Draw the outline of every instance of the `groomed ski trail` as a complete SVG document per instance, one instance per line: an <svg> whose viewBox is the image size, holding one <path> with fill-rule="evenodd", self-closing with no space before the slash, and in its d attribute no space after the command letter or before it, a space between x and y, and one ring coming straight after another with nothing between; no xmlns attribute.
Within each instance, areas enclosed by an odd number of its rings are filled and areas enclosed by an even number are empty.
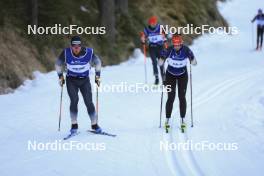
<svg viewBox="0 0 264 176"><path fill-rule="evenodd" d="M192 150L179 150L181 151L173 150L164 151L165 156L172 175L175 176L190 176L188 175L197 176L202 176L206 175L202 169L199 165L199 163L196 159L194 154ZM195 99L193 105L194 110L207 103L220 95L224 92L228 90L232 91L231 87L239 85L242 83L252 79L259 75L264 75L264 70L257 70L252 72L245 71L243 74L239 72L239 76L234 77L226 80L214 86ZM191 140L188 134L188 130L193 130L188 123L187 125L187 129L184 134L180 130L180 125L174 121L180 120L176 114L178 111L174 114L174 118L171 119L171 127L169 133L165 133L164 129L162 127L163 132L162 139L163 141L167 141L171 143L185 143ZM187 107L191 107L189 103ZM189 92L187 90L187 95ZM187 115L188 119L190 117Z"/></svg>

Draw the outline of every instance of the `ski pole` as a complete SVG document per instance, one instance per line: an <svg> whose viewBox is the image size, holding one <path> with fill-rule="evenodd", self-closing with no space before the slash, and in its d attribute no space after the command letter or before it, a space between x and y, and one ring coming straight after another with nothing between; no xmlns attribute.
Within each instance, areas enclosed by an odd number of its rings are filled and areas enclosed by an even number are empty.
<svg viewBox="0 0 264 176"><path fill-rule="evenodd" d="M144 64L145 78L145 84L147 84L147 73L146 60L146 44L143 44L144 60Z"/></svg>
<svg viewBox="0 0 264 176"><path fill-rule="evenodd" d="M144 64L145 78L145 84L147 84L147 73L146 58L146 47L145 40L146 40L144 32L140 32L140 35L139 33L141 40L142 43L143 41L145 42L143 43L142 44L144 57Z"/></svg>
<svg viewBox="0 0 264 176"><path fill-rule="evenodd" d="M99 97L98 99L99 96L98 91L99 93L98 89L98 85L96 88L96 112L97 114L96 121L98 124L98 120L99 108Z"/></svg>
<svg viewBox="0 0 264 176"><path fill-rule="evenodd" d="M192 105L193 107L192 102L192 67L190 62L190 92L191 96L190 94L191 104L191 127L195 126L193 124L193 109Z"/></svg>
<svg viewBox="0 0 264 176"><path fill-rule="evenodd" d="M162 89L161 97L160 110L160 115L159 128L161 128L161 122L162 112L163 98L163 91Z"/></svg>
<svg viewBox="0 0 264 176"><path fill-rule="evenodd" d="M252 30L251 28L252 32L252 46L254 50L254 37L255 39L254 32L254 23L252 23Z"/></svg>
<svg viewBox="0 0 264 176"><path fill-rule="evenodd" d="M63 84L61 87L60 103L60 107L59 114L59 120L58 131L60 131L61 120L62 108L62 104L63 90Z"/></svg>
<svg viewBox="0 0 264 176"><path fill-rule="evenodd" d="M162 85L162 91L161 96L160 111L160 115L159 128L161 128L161 124L162 114L163 100L163 83ZM165 70L164 72L165 67L164 69L165 62L164 61L162 68L163 66L162 80L162 82L164 82L165 78Z"/></svg>

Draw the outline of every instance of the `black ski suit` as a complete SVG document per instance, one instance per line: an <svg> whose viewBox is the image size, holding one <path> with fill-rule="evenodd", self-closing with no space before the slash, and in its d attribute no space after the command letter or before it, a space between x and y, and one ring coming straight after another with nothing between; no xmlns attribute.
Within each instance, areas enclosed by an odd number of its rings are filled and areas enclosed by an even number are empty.
<svg viewBox="0 0 264 176"><path fill-rule="evenodd" d="M155 27L153 27L149 26L144 28L144 34L146 38L149 45L149 54L151 58L152 61L153 71L154 76L158 79L158 60L161 56L161 52L162 52L165 40L164 36L161 31L160 26L158 23ZM160 72L162 79L163 77L163 72L164 74L163 68L164 67L160 66Z"/></svg>
<svg viewBox="0 0 264 176"><path fill-rule="evenodd" d="M67 72L66 81L67 90L70 100L70 113L71 119L73 124L77 123L78 107L78 103L79 99L78 92L80 91L83 97L84 102L86 106L88 114L90 118L91 122L92 125L97 123L97 115L95 109L95 107L92 101L92 92L89 74L85 76L80 76L72 75ZM56 62L55 66L58 74L60 77L63 73L63 66L66 65L66 60L68 56L67 57L64 50L60 55ZM101 62L99 58L92 52L91 59L89 63L91 66L95 66L96 70L96 75L100 77ZM80 53L80 54L76 56L76 55L73 56L76 61L80 58L84 57L86 54L86 50L83 46ZM69 65L68 62L67 65Z"/></svg>
<svg viewBox="0 0 264 176"><path fill-rule="evenodd" d="M167 59L168 63L168 66L166 71L165 80L164 84L169 88L170 88L170 91L168 91L168 98L166 104L166 118L171 118L171 115L176 94L176 88L178 88L178 92L177 90L179 102L180 116L182 118L184 118L186 114L186 94L188 82L188 78L187 63L189 59L191 61L195 59L193 53L189 48L188 46L183 45L179 51L176 51L173 46L167 49L168 50L163 50L161 55L163 59Z"/></svg>
<svg viewBox="0 0 264 176"><path fill-rule="evenodd" d="M252 22L255 22L256 20L257 24L257 49L260 48L262 48L263 44L264 27L264 14L260 14L256 15L253 19Z"/></svg>

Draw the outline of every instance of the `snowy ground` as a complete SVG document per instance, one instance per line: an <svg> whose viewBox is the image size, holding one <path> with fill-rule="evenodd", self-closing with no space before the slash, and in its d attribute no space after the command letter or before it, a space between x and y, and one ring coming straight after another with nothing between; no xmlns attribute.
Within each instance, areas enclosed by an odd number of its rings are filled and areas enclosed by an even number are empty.
<svg viewBox="0 0 264 176"><path fill-rule="evenodd" d="M176 99L173 114L173 126L172 133L166 135L163 130L158 128L159 118L160 93L99 93L100 104L99 121L101 126L107 131L117 134L116 138L92 135L85 132L89 127L90 123L81 97L79 105L79 122L81 134L71 140L80 142L105 143L106 151L28 151L28 140L40 142L53 142L61 139L68 133L70 122L68 109L69 99L65 90L63 96L63 112L61 132L57 132L59 99L60 91L55 72L44 74L36 73L36 80L28 81L14 93L0 96L0 101L2 124L0 130L0 175L10 176L17 175L71 175L86 176L90 174L105 175L178 175L182 176L199 175L224 175L228 176L237 175L262 175L262 169L264 157L264 141L263 137L264 131L264 76L264 52L253 52L251 38L252 27L250 22L259 7L264 3L260 0L236 0L224 4L220 4L219 8L231 25L239 28L240 34L236 36L218 36L206 35L196 40L191 47L196 55L198 62L198 66L193 68L194 128L188 127L187 133L183 134L178 131L179 121L178 104ZM136 57L121 65L104 68L102 74L102 83L109 84L124 82L131 84L138 82L144 82L143 54L136 52ZM237 143L239 149L235 151L221 151L175 150L165 151L160 150L160 142L170 142L181 143L189 140L196 142L207 141L215 143ZM151 71L151 63L148 59L148 80L152 82ZM190 125L189 109L187 110L188 126Z"/></svg>

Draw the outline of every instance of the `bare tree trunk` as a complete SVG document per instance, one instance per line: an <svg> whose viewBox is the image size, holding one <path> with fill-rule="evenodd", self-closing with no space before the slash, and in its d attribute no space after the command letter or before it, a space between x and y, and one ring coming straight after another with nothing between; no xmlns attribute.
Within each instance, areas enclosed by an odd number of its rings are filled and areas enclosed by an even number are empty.
<svg viewBox="0 0 264 176"><path fill-rule="evenodd" d="M100 16L100 21L101 25L106 27L106 33L107 39L111 42L115 42L115 32L116 34L115 27L115 0L99 0Z"/></svg>
<svg viewBox="0 0 264 176"><path fill-rule="evenodd" d="M116 9L122 13L123 14L128 14L128 0L115 0L116 4Z"/></svg>
<svg viewBox="0 0 264 176"><path fill-rule="evenodd" d="M31 16L31 24L34 25L38 25L38 0L31 0L31 11L32 9L31 13L32 11Z"/></svg>

